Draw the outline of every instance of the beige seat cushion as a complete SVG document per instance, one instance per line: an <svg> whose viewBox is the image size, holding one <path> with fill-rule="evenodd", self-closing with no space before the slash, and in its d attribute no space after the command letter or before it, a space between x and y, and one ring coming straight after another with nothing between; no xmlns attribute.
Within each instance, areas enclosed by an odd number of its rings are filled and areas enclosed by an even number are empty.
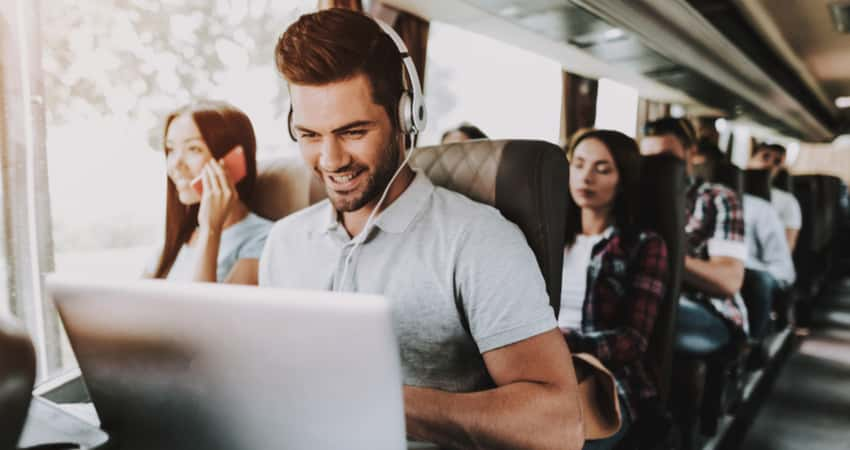
<svg viewBox="0 0 850 450"><path fill-rule="evenodd" d="M325 191L321 182L303 162L302 158L294 157L261 158L257 162L258 174L255 189L255 210L259 215L274 221L278 220L290 214L320 201L326 197Z"/></svg>

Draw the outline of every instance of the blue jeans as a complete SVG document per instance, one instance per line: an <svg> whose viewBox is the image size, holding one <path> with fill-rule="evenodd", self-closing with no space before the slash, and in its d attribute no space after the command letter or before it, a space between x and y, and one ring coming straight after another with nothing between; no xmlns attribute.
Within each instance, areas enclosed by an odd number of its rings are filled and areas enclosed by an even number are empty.
<svg viewBox="0 0 850 450"><path fill-rule="evenodd" d="M675 348L677 352L698 356L708 355L721 349L727 345L731 338L731 334L727 323L707 306L685 297L681 297L677 309Z"/></svg>
<svg viewBox="0 0 850 450"><path fill-rule="evenodd" d="M763 338L767 332L770 321L770 313L772 308L773 300L779 292L779 285L772 275L765 271L746 269L745 274L744 283L741 292L742 296L747 307L750 326L750 334L752 338L757 339Z"/></svg>
<svg viewBox="0 0 850 450"><path fill-rule="evenodd" d="M621 426L617 433L605 439L589 440L584 443L583 450L609 450L614 448L625 436L627 434L631 424L631 420L630 415L626 407L626 403L624 398L620 395L619 399L621 408Z"/></svg>

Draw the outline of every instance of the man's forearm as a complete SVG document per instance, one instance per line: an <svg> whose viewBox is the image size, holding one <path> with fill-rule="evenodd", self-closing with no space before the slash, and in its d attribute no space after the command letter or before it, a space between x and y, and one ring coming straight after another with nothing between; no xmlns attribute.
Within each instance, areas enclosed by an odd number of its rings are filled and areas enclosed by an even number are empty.
<svg viewBox="0 0 850 450"><path fill-rule="evenodd" d="M794 249L795 249L799 233L799 229L786 228L785 231L786 236L786 240L788 244L789 251L793 253Z"/></svg>
<svg viewBox="0 0 850 450"><path fill-rule="evenodd" d="M584 442L578 395L568 393L558 386L528 382L519 382L489 390L472 393L452 393L431 389L405 386L404 394L407 433L412 439L430 442L451 448L523 449L580 449Z"/></svg>
<svg viewBox="0 0 850 450"><path fill-rule="evenodd" d="M686 256L685 265L684 281L691 286L710 295L721 297L731 297L740 289L743 282L743 265L722 264Z"/></svg>

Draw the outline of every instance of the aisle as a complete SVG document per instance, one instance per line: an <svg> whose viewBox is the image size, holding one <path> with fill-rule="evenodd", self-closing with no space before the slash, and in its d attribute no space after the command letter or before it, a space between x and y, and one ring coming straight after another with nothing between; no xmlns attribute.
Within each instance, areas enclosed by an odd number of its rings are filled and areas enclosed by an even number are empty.
<svg viewBox="0 0 850 450"><path fill-rule="evenodd" d="M811 334L803 338L801 346L788 360L766 402L762 407L740 448L750 450L834 450L850 450L850 279L845 279L828 287L815 312Z"/></svg>

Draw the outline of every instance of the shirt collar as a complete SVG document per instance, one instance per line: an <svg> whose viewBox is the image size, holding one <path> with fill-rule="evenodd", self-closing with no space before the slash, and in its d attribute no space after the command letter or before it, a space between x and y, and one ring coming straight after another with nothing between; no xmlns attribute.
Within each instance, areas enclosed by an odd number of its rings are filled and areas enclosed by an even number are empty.
<svg viewBox="0 0 850 450"><path fill-rule="evenodd" d="M405 231L422 209L435 188L427 176L418 169L414 169L414 178L410 184L400 196L374 219L373 224L386 232L399 233ZM322 231L326 234L342 226L339 220L338 213L330 201L326 199L325 212L326 221Z"/></svg>
<svg viewBox="0 0 850 450"><path fill-rule="evenodd" d="M322 234L327 234L341 226L338 219L338 213L333 206L330 199L326 199L323 208L323 215L327 218L322 229Z"/></svg>
<svg viewBox="0 0 850 450"><path fill-rule="evenodd" d="M435 188L433 184L424 173L417 169L414 169L414 178L404 192L375 219L375 225L385 231L393 233L400 233L405 231L424 207Z"/></svg>

